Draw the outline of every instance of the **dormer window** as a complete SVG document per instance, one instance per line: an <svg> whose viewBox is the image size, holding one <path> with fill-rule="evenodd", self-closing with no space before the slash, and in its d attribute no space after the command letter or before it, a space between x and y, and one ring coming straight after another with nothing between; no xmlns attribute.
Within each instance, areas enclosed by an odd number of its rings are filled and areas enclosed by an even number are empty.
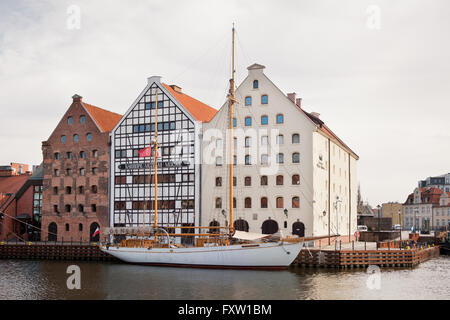
<svg viewBox="0 0 450 320"><path fill-rule="evenodd" d="M258 80L254 80L253 83L253 87L254 89L258 89L259 85L259 84Z"/></svg>

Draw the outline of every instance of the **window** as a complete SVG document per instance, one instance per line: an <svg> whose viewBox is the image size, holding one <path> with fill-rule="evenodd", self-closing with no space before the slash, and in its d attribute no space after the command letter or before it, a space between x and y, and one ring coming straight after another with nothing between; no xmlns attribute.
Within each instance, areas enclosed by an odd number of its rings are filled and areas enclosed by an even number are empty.
<svg viewBox="0 0 450 320"><path fill-rule="evenodd" d="M236 199L234 196L233 201L233 208L236 208Z"/></svg>
<svg viewBox="0 0 450 320"><path fill-rule="evenodd" d="M66 171L66 176L71 176L72 174L72 170L69 168L67 168Z"/></svg>
<svg viewBox="0 0 450 320"><path fill-rule="evenodd" d="M245 165L251 165L251 156L250 155L246 155L245 158Z"/></svg>
<svg viewBox="0 0 450 320"><path fill-rule="evenodd" d="M245 147L251 147L251 137L245 137Z"/></svg>
<svg viewBox="0 0 450 320"><path fill-rule="evenodd" d="M74 134L73 136L73 140L74 142L78 142L79 141L79 137L78 134Z"/></svg>
<svg viewBox="0 0 450 320"><path fill-rule="evenodd" d="M98 193L98 189L97 185L92 185L91 187L91 191L93 194L97 194Z"/></svg>
<svg viewBox="0 0 450 320"><path fill-rule="evenodd" d="M222 199L220 198L216 198L215 201L215 208L218 209L222 208Z"/></svg>
<svg viewBox="0 0 450 320"><path fill-rule="evenodd" d="M88 142L92 141L92 134L91 133L87 133L86 136L86 138Z"/></svg>
<svg viewBox="0 0 450 320"><path fill-rule="evenodd" d="M83 224L81 223L79 223L79 230L80 232L83 231Z"/></svg>
<svg viewBox="0 0 450 320"><path fill-rule="evenodd" d="M300 202L299 197L293 197L292 200L292 208L299 208L300 206Z"/></svg>
<svg viewBox="0 0 450 320"><path fill-rule="evenodd" d="M268 184L268 177L266 176L261 176L261 184L260 182L261 186L267 186Z"/></svg>
<svg viewBox="0 0 450 320"><path fill-rule="evenodd" d="M246 117L245 120L245 126L250 126L252 125L252 121L251 117Z"/></svg>
<svg viewBox="0 0 450 320"><path fill-rule="evenodd" d="M65 205L65 210L66 212L70 212L71 210L71 205Z"/></svg>
<svg viewBox="0 0 450 320"><path fill-rule="evenodd" d="M237 119L235 118L233 118L233 127L236 127L237 125Z"/></svg>
<svg viewBox="0 0 450 320"><path fill-rule="evenodd" d="M292 137L292 142L293 144L297 144L301 141L300 140L299 134L293 134Z"/></svg>
<svg viewBox="0 0 450 320"><path fill-rule="evenodd" d="M233 180L233 186L236 186L237 184L237 179L234 175Z"/></svg>
<svg viewBox="0 0 450 320"><path fill-rule="evenodd" d="M67 186L66 189L66 194L71 194L72 192L72 188L69 186Z"/></svg>
<svg viewBox="0 0 450 320"><path fill-rule="evenodd" d="M252 207L251 203L251 199L250 197L246 197L244 201L244 207L246 208L250 208Z"/></svg>
<svg viewBox="0 0 450 320"><path fill-rule="evenodd" d="M54 153L54 158L55 160L59 160L60 158L60 154L58 153Z"/></svg>
<svg viewBox="0 0 450 320"><path fill-rule="evenodd" d="M117 210L126 210L126 202L124 201L115 201L114 205L114 209Z"/></svg>
<svg viewBox="0 0 450 320"><path fill-rule="evenodd" d="M300 183L300 178L298 174L294 174L292 177L292 185L299 185Z"/></svg>
<svg viewBox="0 0 450 320"><path fill-rule="evenodd" d="M245 106L251 106L252 102L252 98L250 96L246 96L248 97L245 97Z"/></svg>
<svg viewBox="0 0 450 320"><path fill-rule="evenodd" d="M262 197L261 200L261 208L268 208L268 201L267 197Z"/></svg>
<svg viewBox="0 0 450 320"><path fill-rule="evenodd" d="M85 176L85 169L84 168L80 168L79 173L80 171L80 176Z"/></svg>
<svg viewBox="0 0 450 320"><path fill-rule="evenodd" d="M91 211L93 212L97 212L97 209L96 204L92 204L91 207Z"/></svg>
<svg viewBox="0 0 450 320"><path fill-rule="evenodd" d="M79 204L78 207L78 211L82 213L84 212L84 206L81 204Z"/></svg>
<svg viewBox="0 0 450 320"><path fill-rule="evenodd" d="M84 187L83 186L79 186L78 189L78 193L80 194L84 194Z"/></svg>
<svg viewBox="0 0 450 320"><path fill-rule="evenodd" d="M53 205L53 209L54 213L59 213L58 208L58 206L57 205Z"/></svg>
<svg viewBox="0 0 450 320"><path fill-rule="evenodd" d="M293 153L292 156L292 162L295 163L299 163L300 161L300 157L299 153Z"/></svg>
<svg viewBox="0 0 450 320"><path fill-rule="evenodd" d="M59 170L57 169L54 170L54 174L57 178L59 175Z"/></svg>
<svg viewBox="0 0 450 320"><path fill-rule="evenodd" d="M67 159L72 159L72 152L67 152L66 155Z"/></svg>
<svg viewBox="0 0 450 320"><path fill-rule="evenodd" d="M284 136L280 134L280 135L277 136L277 138L276 143L279 144L284 144Z"/></svg>
<svg viewBox="0 0 450 320"><path fill-rule="evenodd" d="M67 231L68 232L70 228L69 226L70 225L66 223L65 226L65 231Z"/></svg>
<svg viewBox="0 0 450 320"><path fill-rule="evenodd" d="M80 117L80 122L81 124L85 124L85 117L86 116L82 115Z"/></svg>
<svg viewBox="0 0 450 320"><path fill-rule="evenodd" d="M276 208L283 208L284 206L284 204L283 197L277 197L276 200Z"/></svg>
<svg viewBox="0 0 450 320"><path fill-rule="evenodd" d="M268 104L268 96L266 95L262 95L261 98L261 104Z"/></svg>
<svg viewBox="0 0 450 320"><path fill-rule="evenodd" d="M261 136L261 145L268 145L268 136Z"/></svg>
<svg viewBox="0 0 450 320"><path fill-rule="evenodd" d="M268 123L268 117L267 115L263 115L262 117L261 115L261 125L267 125Z"/></svg>
<svg viewBox="0 0 450 320"><path fill-rule="evenodd" d="M281 164L284 163L284 154L282 153L278 153L277 156L277 163Z"/></svg>
<svg viewBox="0 0 450 320"><path fill-rule="evenodd" d="M237 162L237 157L235 154L233 157L233 165L236 166Z"/></svg>
<svg viewBox="0 0 450 320"><path fill-rule="evenodd" d="M94 158L98 158L98 150L94 150L93 149L92 154Z"/></svg>
<svg viewBox="0 0 450 320"><path fill-rule="evenodd" d="M216 177L215 181L215 185L218 187L222 186L222 177Z"/></svg>
<svg viewBox="0 0 450 320"><path fill-rule="evenodd" d="M98 173L98 168L94 167L93 169L92 167L92 173L93 175L97 175Z"/></svg>
<svg viewBox="0 0 450 320"><path fill-rule="evenodd" d="M71 125L72 125L73 121L73 119L70 115L68 118L68 124Z"/></svg>
<svg viewBox="0 0 450 320"><path fill-rule="evenodd" d="M258 80L254 80L253 83L253 88L256 89L259 87L259 83Z"/></svg>
<svg viewBox="0 0 450 320"><path fill-rule="evenodd" d="M66 136L64 135L61 136L61 141L62 143L66 143Z"/></svg>
<svg viewBox="0 0 450 320"><path fill-rule="evenodd" d="M116 150L115 153L115 158L126 158L127 156L127 150Z"/></svg>
<svg viewBox="0 0 450 320"><path fill-rule="evenodd" d="M262 154L261 157L261 165L267 165L268 163L268 155L266 154Z"/></svg>
<svg viewBox="0 0 450 320"><path fill-rule="evenodd" d="M277 124L281 124L284 123L284 118L283 114L278 114L276 117L276 122Z"/></svg>
<svg viewBox="0 0 450 320"><path fill-rule="evenodd" d="M284 181L283 176L284 175L278 175L276 178L276 185L283 185L283 179Z"/></svg>
<svg viewBox="0 0 450 320"><path fill-rule="evenodd" d="M251 186L251 177L245 177L244 180L244 185L247 186Z"/></svg>
<svg viewBox="0 0 450 320"><path fill-rule="evenodd" d="M58 187L56 186L54 187L53 188L53 194L57 195L58 193Z"/></svg>
<svg viewBox="0 0 450 320"><path fill-rule="evenodd" d="M222 157L218 156L220 157L216 157L216 166L222 166L223 162L222 161Z"/></svg>
<svg viewBox="0 0 450 320"><path fill-rule="evenodd" d="M86 158L86 155L84 151L80 151L80 158L82 159Z"/></svg>

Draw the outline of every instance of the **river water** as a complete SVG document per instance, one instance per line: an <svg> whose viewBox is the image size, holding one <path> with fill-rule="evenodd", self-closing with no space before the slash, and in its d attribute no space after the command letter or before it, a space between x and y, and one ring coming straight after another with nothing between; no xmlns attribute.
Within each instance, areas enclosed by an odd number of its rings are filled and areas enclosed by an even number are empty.
<svg viewBox="0 0 450 320"><path fill-rule="evenodd" d="M343 270L329 269L313 269L293 267L285 271L218 270L140 266L117 263L4 260L0 260L0 299L145 299L222 300L245 299L264 300L331 299L335 300L346 299L450 299L450 257L442 256L423 263L414 268L394 269L383 268L379 273L369 274L366 269ZM67 273L67 268L71 265L79 265L81 289L67 289L67 279L72 275Z"/></svg>

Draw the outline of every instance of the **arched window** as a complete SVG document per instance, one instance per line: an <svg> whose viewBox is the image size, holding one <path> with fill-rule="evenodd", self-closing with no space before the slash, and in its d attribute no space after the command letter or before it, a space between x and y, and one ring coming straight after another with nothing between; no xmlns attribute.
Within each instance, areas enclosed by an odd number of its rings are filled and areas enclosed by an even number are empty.
<svg viewBox="0 0 450 320"><path fill-rule="evenodd" d="M300 178L298 174L294 174L292 177L292 185L299 185L300 183Z"/></svg>
<svg viewBox="0 0 450 320"><path fill-rule="evenodd" d="M80 123L83 124L85 123L85 117L86 116L82 115L80 117Z"/></svg>
<svg viewBox="0 0 450 320"><path fill-rule="evenodd" d="M83 224L81 223L79 223L79 230L80 232L83 231Z"/></svg>
<svg viewBox="0 0 450 320"><path fill-rule="evenodd" d="M88 142L92 141L92 134L91 133L87 133L86 136L86 138Z"/></svg>
<svg viewBox="0 0 450 320"><path fill-rule="evenodd" d="M262 117L261 115L261 125L267 125L268 123L268 117L267 115L263 115Z"/></svg>
<svg viewBox="0 0 450 320"><path fill-rule="evenodd" d="M284 144L284 136L281 134L277 136L276 143L279 144Z"/></svg>
<svg viewBox="0 0 450 320"><path fill-rule="evenodd" d="M247 186L251 186L251 177L248 176L244 178L244 185Z"/></svg>
<svg viewBox="0 0 450 320"><path fill-rule="evenodd" d="M268 177L266 176L261 176L261 186L267 186L268 184Z"/></svg>
<svg viewBox="0 0 450 320"><path fill-rule="evenodd" d="M251 106L252 102L252 98L250 96L246 96L248 97L245 97L245 106Z"/></svg>
<svg viewBox="0 0 450 320"><path fill-rule="evenodd" d="M276 200L276 208L284 208L284 201L283 197L277 197Z"/></svg>
<svg viewBox="0 0 450 320"><path fill-rule="evenodd" d="M266 95L262 95L261 98L261 104L268 104L268 96Z"/></svg>
<svg viewBox="0 0 450 320"><path fill-rule="evenodd" d="M66 194L71 194L72 192L72 187L68 186L66 188Z"/></svg>
<svg viewBox="0 0 450 320"><path fill-rule="evenodd" d="M222 187L222 177L216 177L216 186L220 187L221 185Z"/></svg>
<svg viewBox="0 0 450 320"><path fill-rule="evenodd" d="M284 154L282 153L278 153L277 158L277 163L281 164L284 163Z"/></svg>
<svg viewBox="0 0 450 320"><path fill-rule="evenodd" d="M68 118L68 123L70 126L73 122L73 119L70 115Z"/></svg>
<svg viewBox="0 0 450 320"><path fill-rule="evenodd" d="M269 219L269 220L264 221L262 225L262 233L265 234L272 234L276 233L279 229L278 227L278 223L274 220Z"/></svg>
<svg viewBox="0 0 450 320"><path fill-rule="evenodd" d="M292 137L292 143L295 144L296 144L300 143L300 138L299 134L293 134Z"/></svg>
<svg viewBox="0 0 450 320"><path fill-rule="evenodd" d="M284 118L283 114L277 114L276 118L276 122L277 124L281 124L284 123Z"/></svg>
<svg viewBox="0 0 450 320"><path fill-rule="evenodd" d="M245 137L245 147L251 147L251 143L252 141L251 137Z"/></svg>
<svg viewBox="0 0 450 320"><path fill-rule="evenodd" d="M212 227L216 227L220 226L219 222L215 220L214 220L210 222L209 226ZM220 228L210 228L209 231L209 233L218 234L220 230L218 229Z"/></svg>
<svg viewBox="0 0 450 320"><path fill-rule="evenodd" d="M79 141L79 137L78 134L74 134L73 136L73 140L74 142L78 142Z"/></svg>
<svg viewBox="0 0 450 320"><path fill-rule="evenodd" d="M251 156L250 155L246 155L245 158L245 165L251 165Z"/></svg>
<svg viewBox="0 0 450 320"><path fill-rule="evenodd" d="M250 208L252 207L251 203L251 199L250 197L246 197L244 201L244 207L246 208Z"/></svg>
<svg viewBox="0 0 450 320"><path fill-rule="evenodd" d="M296 196L292 198L292 208L299 208L300 206L300 202L299 197Z"/></svg>
<svg viewBox="0 0 450 320"><path fill-rule="evenodd" d="M293 153L292 156L292 163L300 163L300 154L296 152L297 153Z"/></svg>
<svg viewBox="0 0 450 320"><path fill-rule="evenodd" d="M220 198L216 198L215 201L215 208L218 209L222 208L222 199Z"/></svg>
<svg viewBox="0 0 450 320"><path fill-rule="evenodd" d="M245 126L250 126L252 125L252 121L251 117L245 117Z"/></svg>
<svg viewBox="0 0 450 320"><path fill-rule="evenodd" d="M94 194L98 193L98 189L97 185L92 185L91 188L91 192Z"/></svg>
<svg viewBox="0 0 450 320"><path fill-rule="evenodd" d="M276 185L283 185L284 182L283 175L280 175L276 176Z"/></svg>
<svg viewBox="0 0 450 320"><path fill-rule="evenodd" d="M81 204L79 204L78 207L78 211L82 213L84 212L84 206Z"/></svg>
<svg viewBox="0 0 450 320"><path fill-rule="evenodd" d="M71 176L72 174L72 170L69 168L66 169L66 174L67 176Z"/></svg>
<svg viewBox="0 0 450 320"><path fill-rule="evenodd" d="M268 208L268 201L267 197L262 197L261 200L261 208Z"/></svg>
<svg viewBox="0 0 450 320"><path fill-rule="evenodd" d="M71 210L71 205L65 205L65 210L66 212L70 212Z"/></svg>
<svg viewBox="0 0 450 320"><path fill-rule="evenodd" d="M258 80L254 80L253 83L253 88L256 89L259 87L259 83Z"/></svg>
<svg viewBox="0 0 450 320"><path fill-rule="evenodd" d="M298 221L292 225L292 234L294 235L298 235L300 237L304 237L305 233L305 226L302 222Z"/></svg>
<svg viewBox="0 0 450 320"><path fill-rule="evenodd" d="M65 230L66 232L70 231L70 227L69 224L66 223L65 226Z"/></svg>
<svg viewBox="0 0 450 320"><path fill-rule="evenodd" d="M84 187L83 186L79 186L78 189L78 193L80 194L84 194Z"/></svg>
<svg viewBox="0 0 450 320"><path fill-rule="evenodd" d="M84 151L80 151L80 158L84 159L86 156L85 152Z"/></svg>
<svg viewBox="0 0 450 320"><path fill-rule="evenodd" d="M64 135L61 136L61 141L62 143L66 143L66 136Z"/></svg>
<svg viewBox="0 0 450 320"><path fill-rule="evenodd" d="M80 168L79 172L80 170L80 176L85 176L85 169L84 168Z"/></svg>
<svg viewBox="0 0 450 320"><path fill-rule="evenodd" d="M54 158L55 160L59 160L60 158L60 154L58 153L54 153Z"/></svg>

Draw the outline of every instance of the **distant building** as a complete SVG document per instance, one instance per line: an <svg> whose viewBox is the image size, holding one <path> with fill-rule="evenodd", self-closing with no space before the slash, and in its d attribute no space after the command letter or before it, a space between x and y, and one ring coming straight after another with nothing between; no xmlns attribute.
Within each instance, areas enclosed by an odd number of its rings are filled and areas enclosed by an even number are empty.
<svg viewBox="0 0 450 320"><path fill-rule="evenodd" d="M450 192L444 192L442 189L433 187L425 187L421 188L416 188L413 193L409 195L406 201L403 205L404 211L404 226L408 228L414 227L416 229L428 230L448 228L450 221Z"/></svg>
<svg viewBox="0 0 450 320"><path fill-rule="evenodd" d="M395 202L390 202L388 203L383 203L381 209L381 216L384 218L388 218L388 217L392 219L392 225L403 225L403 206L401 203Z"/></svg>
<svg viewBox="0 0 450 320"><path fill-rule="evenodd" d="M42 200L42 168L39 166L32 176L28 169L28 165L14 164L10 166L0 166L0 210L1 214L0 223L0 240L4 241L13 240L40 240L40 235Z"/></svg>
<svg viewBox="0 0 450 320"><path fill-rule="evenodd" d="M438 188L445 192L450 192L450 173L449 173L433 177L429 177L424 180L419 181L418 186L420 188Z"/></svg>
<svg viewBox="0 0 450 320"><path fill-rule="evenodd" d="M42 142L43 160L43 207L42 218L43 240L86 241L97 241L99 236L91 237L97 228L109 225L108 206L110 146L110 132L121 118L121 115L93 106L82 101L82 97L74 94L72 103L47 141Z"/></svg>

